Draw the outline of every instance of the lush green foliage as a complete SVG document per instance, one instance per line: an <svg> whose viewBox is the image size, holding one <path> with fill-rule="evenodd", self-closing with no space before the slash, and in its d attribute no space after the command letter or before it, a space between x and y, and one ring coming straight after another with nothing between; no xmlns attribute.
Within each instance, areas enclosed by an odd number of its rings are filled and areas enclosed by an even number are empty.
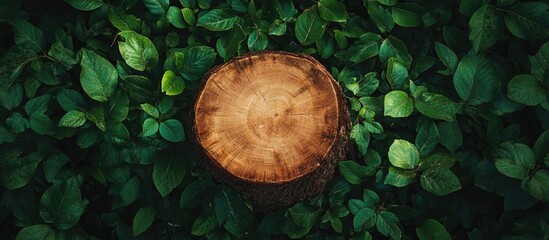
<svg viewBox="0 0 549 240"><path fill-rule="evenodd" d="M263 0L76 0L54 1L11 0L0 2L0 230L5 239L189 239L202 236L208 239L250 238L361 239L466 239L541 239L549 235L549 6L546 2L506 0L373 0L355 1L323 0L315 1ZM320 197L268 214L256 214L234 189L214 183L208 173L197 168L191 141L182 134L189 119L189 103L199 80L213 66L243 53L267 49L306 53L320 60L341 84L349 102L353 124L351 138L356 144L348 160L339 163L337 175Z"/></svg>

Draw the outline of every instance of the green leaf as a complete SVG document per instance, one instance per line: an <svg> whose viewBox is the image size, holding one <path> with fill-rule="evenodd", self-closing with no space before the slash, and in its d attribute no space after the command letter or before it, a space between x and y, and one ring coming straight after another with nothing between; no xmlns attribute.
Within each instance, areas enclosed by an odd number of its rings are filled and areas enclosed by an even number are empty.
<svg viewBox="0 0 549 240"><path fill-rule="evenodd" d="M540 135L536 141L533 147L533 151L534 153L536 161L543 160L545 156L546 157L549 156L549 130L547 130Z"/></svg>
<svg viewBox="0 0 549 240"><path fill-rule="evenodd" d="M460 98L472 105L477 105L488 102L494 98L499 88L500 84L499 76L493 62L488 58L482 55L475 55L471 53L462 58L458 66L453 79L454 86Z"/></svg>
<svg viewBox="0 0 549 240"><path fill-rule="evenodd" d="M384 98L384 116L389 116L395 118L401 118L410 116L413 111L413 102L411 98L409 98L408 94L402 91L398 90L394 90L386 94Z"/></svg>
<svg viewBox="0 0 549 240"><path fill-rule="evenodd" d="M154 165L153 174L153 180L154 184L162 196L165 197L182 182L183 178L185 174L185 165L181 157L165 157L157 159Z"/></svg>
<svg viewBox="0 0 549 240"><path fill-rule="evenodd" d="M47 94L46 94L29 100L25 105L25 112L30 116L34 114L42 114L46 112L48 108L49 100L51 99L51 95Z"/></svg>
<svg viewBox="0 0 549 240"><path fill-rule="evenodd" d="M211 31L225 31L231 29L235 23L239 22L240 18L236 16L233 16L226 11L219 9L214 9L199 17L197 22L197 26L203 27Z"/></svg>
<svg viewBox="0 0 549 240"><path fill-rule="evenodd" d="M397 217L392 212L386 211L382 211L377 215L376 222L376 229L377 229L379 233L383 234L385 236L389 236L393 239L401 239L402 235L399 225L399 221Z"/></svg>
<svg viewBox="0 0 549 240"><path fill-rule="evenodd" d="M473 44L474 51L478 53L485 50L489 48L497 42L503 33L503 21L501 17L495 13L496 10L490 5L484 5L484 6L475 11L469 21L469 26L471 30L469 37Z"/></svg>
<svg viewBox="0 0 549 240"><path fill-rule="evenodd" d="M5 89L1 88L0 89L0 105L9 110L16 109L14 108L18 107L22 100L23 96L23 89L20 84L15 84L10 87ZM29 100L32 101L37 101L35 100ZM26 113L30 114L28 111ZM50 96L48 95L43 95L46 96ZM27 108L26 105L25 108ZM47 97L42 97L45 98Z"/></svg>
<svg viewBox="0 0 549 240"><path fill-rule="evenodd" d="M216 220L214 215L210 214L206 215L202 215L197 218L194 222L191 229L191 234L197 236L202 236L212 231L216 225Z"/></svg>
<svg viewBox="0 0 549 240"><path fill-rule="evenodd" d="M178 8L173 6L170 6L167 12L166 16L169 23L171 23L174 27L182 29L188 26L185 20L184 19L182 11Z"/></svg>
<svg viewBox="0 0 549 240"><path fill-rule="evenodd" d="M418 166L419 160L419 153L416 147L411 143L405 140L400 139L396 139L391 145L389 149L388 156L390 162L394 166L405 169L413 169Z"/></svg>
<svg viewBox="0 0 549 240"><path fill-rule="evenodd" d="M435 153L433 154L421 159L420 161L418 170L421 171L434 168L450 168L456 161L456 159L451 155L443 153Z"/></svg>
<svg viewBox="0 0 549 240"><path fill-rule="evenodd" d="M508 85L508 95L510 99L516 102L532 106L537 105L545 100L547 92L542 88L542 83L532 75L524 74L514 76L511 80Z"/></svg>
<svg viewBox="0 0 549 240"><path fill-rule="evenodd" d="M437 126L439 133L440 137L439 138L440 143L450 151L453 152L455 151L462 145L463 137L462 131L457 122L439 122Z"/></svg>
<svg viewBox="0 0 549 240"><path fill-rule="evenodd" d="M435 148L439 142L439 132L436 125L435 125L434 121L430 120L422 121L418 121L417 133L415 141L415 145L418 149L422 158L430 154Z"/></svg>
<svg viewBox="0 0 549 240"><path fill-rule="evenodd" d="M162 92L169 96L173 96L181 94L185 88L185 83L183 79L170 70L167 70L164 74L162 78L161 89Z"/></svg>
<svg viewBox="0 0 549 240"><path fill-rule="evenodd" d="M391 13L379 4L377 2L373 1L363 1L364 5L367 2L367 6L368 14L373 22L375 23L378 29L382 32L389 32L393 29L394 25L394 21L393 21Z"/></svg>
<svg viewBox="0 0 549 240"><path fill-rule="evenodd" d="M159 131L161 136L165 139L171 142L180 142L184 140L185 140L185 135L183 127L180 121L173 119L169 119L165 121L160 123Z"/></svg>
<svg viewBox="0 0 549 240"><path fill-rule="evenodd" d="M519 2L511 7L506 13L504 17L505 23L510 32L514 35L520 38L529 40L530 39L543 39L549 37L549 23L547 20L549 17L549 6L547 3L537 2Z"/></svg>
<svg viewBox="0 0 549 240"><path fill-rule="evenodd" d="M438 196L446 195L456 191L460 189L461 187L459 180L453 172L446 168L431 168L422 173L420 177L420 183L423 189L429 192Z"/></svg>
<svg viewBox="0 0 549 240"><path fill-rule="evenodd" d="M73 110L74 111L67 112L61 119L58 126L63 127L69 127L74 128L82 126L86 121L86 117L84 112Z"/></svg>
<svg viewBox="0 0 549 240"><path fill-rule="evenodd" d="M168 10L169 6L169 0L143 0L143 2L145 6L149 11L150 12L154 14L159 15L163 14Z"/></svg>
<svg viewBox="0 0 549 240"><path fill-rule="evenodd" d="M190 26L194 26L195 25L197 20L195 15L194 14L193 10L189 8L184 8L181 10L183 17L183 18Z"/></svg>
<svg viewBox="0 0 549 240"><path fill-rule="evenodd" d="M120 190L120 196L121 200L120 207L124 207L129 205L135 201L139 195L140 191L139 190L139 180L137 177L133 177L126 181Z"/></svg>
<svg viewBox="0 0 549 240"><path fill-rule="evenodd" d="M76 9L83 11L89 11L94 10L102 6L103 4L102 0L65 0L65 2L66 2Z"/></svg>
<svg viewBox="0 0 549 240"><path fill-rule="evenodd" d="M223 226L226 230L239 239L246 234L251 224L252 218L252 212L250 208L234 190L223 186L215 195L214 200L215 217L219 225Z"/></svg>
<svg viewBox="0 0 549 240"><path fill-rule="evenodd" d="M205 46L194 46L184 49L184 55L183 66L184 72L181 73L183 77L187 80L191 81L195 81L202 78L205 73L210 69L214 62L216 58L216 54L212 48Z"/></svg>
<svg viewBox="0 0 549 240"><path fill-rule="evenodd" d="M380 44L382 39L380 35L372 33L365 33L360 36L359 40L354 43L349 48L346 55L348 60L354 62L359 63L378 55Z"/></svg>
<svg viewBox="0 0 549 240"><path fill-rule="evenodd" d="M353 227L355 231L358 231L362 229L367 229L372 227L375 225L377 218L375 211L369 208L361 208L355 215L353 219Z"/></svg>
<svg viewBox="0 0 549 240"><path fill-rule="evenodd" d="M125 42L119 41L119 50L127 65L138 71L143 71L146 69L151 69L155 67L158 61L159 56L155 46L150 39L135 32L131 31L124 31L119 33L125 40Z"/></svg>
<svg viewBox="0 0 549 240"><path fill-rule="evenodd" d="M54 182L54 184L45 191L40 200L40 215L44 222L53 224L58 228L62 230L66 230L71 228L76 225L84 211L85 206L82 200L80 189L80 185L82 180L82 176L74 176L62 182Z"/></svg>
<svg viewBox="0 0 549 240"><path fill-rule="evenodd" d="M527 146L523 144L519 143L513 143L505 142L496 149L494 153L495 164L498 171L503 174L509 177L518 179L522 179L526 177L535 164L535 160L533 151Z"/></svg>
<svg viewBox="0 0 549 240"><path fill-rule="evenodd" d="M53 135L55 127L53 123L49 117L47 115L43 114L31 114L29 124L32 130L41 135Z"/></svg>
<svg viewBox="0 0 549 240"><path fill-rule="evenodd" d="M356 124L358 125L354 125L351 131L350 136L353 141L357 144L359 152L360 151L363 155L367 152L370 139L370 134L366 127L365 126L361 124Z"/></svg>
<svg viewBox="0 0 549 240"><path fill-rule="evenodd" d="M318 9L318 11L321 18L327 21L338 22L346 22L349 17L344 4L336 0L321 0L317 3Z"/></svg>
<svg viewBox="0 0 549 240"><path fill-rule="evenodd" d="M55 240L56 236L53 229L48 225L42 224L38 224L40 225L36 225L28 226L20 230L17 235L15 239L18 240Z"/></svg>
<svg viewBox="0 0 549 240"><path fill-rule="evenodd" d="M115 93L109 100L105 108L105 113L110 121L121 122L125 120L127 118L129 110L129 99L125 91L120 90Z"/></svg>
<svg viewBox="0 0 549 240"><path fill-rule="evenodd" d="M403 4L398 4L392 7L392 17L394 22L398 25L405 27L419 27L422 23L422 16L426 11L424 8L417 4L411 3L401 3Z"/></svg>
<svg viewBox="0 0 549 240"><path fill-rule="evenodd" d="M97 128L104 132L106 131L106 125L105 114L103 109L98 107L95 107L90 110L91 111L86 112L86 118L91 121L95 124Z"/></svg>
<svg viewBox="0 0 549 240"><path fill-rule="evenodd" d="M58 102L62 109L68 112L70 111L77 110L82 110L87 108L87 103L83 96L78 92L70 89L63 88L57 93L56 97Z"/></svg>
<svg viewBox="0 0 549 240"><path fill-rule="evenodd" d="M42 157L36 153L33 153L29 155L24 157L19 157L22 153L20 150L11 148L9 149L2 149L3 154L0 157L0 186L10 190L20 188L26 185L33 177L38 164L42 159Z"/></svg>
<svg viewBox="0 0 549 240"><path fill-rule="evenodd" d="M150 136L151 136L157 133L159 128L159 124L157 120L153 118L147 118L144 122L142 128L142 133L141 135L145 137Z"/></svg>
<svg viewBox="0 0 549 240"><path fill-rule="evenodd" d="M437 72L440 73L444 75L450 75L454 74L459 62L457 55L451 49L445 45L439 42L435 42L435 50L438 57L441 61L447 68L446 70L442 71L442 70Z"/></svg>
<svg viewBox="0 0 549 240"><path fill-rule="evenodd" d="M140 208L136 214L133 219L132 232L133 230L133 236L137 236L141 234L147 230L152 224L154 221L156 212L154 208L151 206L144 208Z"/></svg>
<svg viewBox="0 0 549 240"><path fill-rule="evenodd" d="M423 92L414 99L414 105L417 110L424 115L431 118L436 119L448 121L454 121L457 110L456 104L443 95L433 93Z"/></svg>
<svg viewBox="0 0 549 240"><path fill-rule="evenodd" d="M52 44L48 53L48 55L55 59L58 62L68 66L72 66L78 63L78 62L75 57L75 53L71 50L64 47L61 42L56 42Z"/></svg>
<svg viewBox="0 0 549 240"><path fill-rule="evenodd" d="M299 15L295 24L295 35L298 40L302 45L306 46L311 44L322 38L324 34L327 24L319 15L316 5L312 7L307 9L306 9Z"/></svg>
<svg viewBox="0 0 549 240"><path fill-rule="evenodd" d="M269 30L269 35L280 36L284 35L286 33L287 29L287 25L285 22L281 22L281 21L277 19L270 25Z"/></svg>
<svg viewBox="0 0 549 240"><path fill-rule="evenodd" d="M412 64L412 58L408 51L406 46L403 41L392 36L390 36L384 40L381 45L379 51L379 57L382 62L386 62L392 57L396 58L397 61L408 67Z"/></svg>
<svg viewBox="0 0 549 240"><path fill-rule="evenodd" d="M361 180L368 176L374 175L377 169L365 166L360 165L354 161L342 161L338 162L338 168L340 173L349 183L357 185L363 182Z"/></svg>
<svg viewBox="0 0 549 240"><path fill-rule="evenodd" d="M260 32L259 29L255 29L249 36L247 42L248 48L252 51L260 51L266 48L268 44L268 40L267 36L263 33Z"/></svg>
<svg viewBox="0 0 549 240"><path fill-rule="evenodd" d="M16 44L24 46L31 49L35 52L39 52L45 48L45 39L41 30L37 28L29 22L22 20L17 20L12 23L14 30L14 39Z"/></svg>
<svg viewBox="0 0 549 240"><path fill-rule="evenodd" d="M549 202L549 187L547 184L549 181L549 171L542 169L543 170L538 170L532 177L526 180L525 185L523 182L523 189L531 195L536 198L540 200L545 202Z"/></svg>
<svg viewBox="0 0 549 240"><path fill-rule="evenodd" d="M213 191L212 192L213 183L202 180L195 180L187 185L184 190L181 196L180 203L181 208L191 208L199 206L203 203L205 199L212 195Z"/></svg>
<svg viewBox="0 0 549 240"><path fill-rule="evenodd" d="M160 118L159 110L155 107L152 105L148 103L142 103L144 104L140 104L141 109L146 113L152 117L157 119Z"/></svg>
<svg viewBox="0 0 549 240"><path fill-rule="evenodd" d="M390 58L387 64L387 68L386 77L387 79L391 85L392 89L403 89L405 84L409 81L409 74L407 69L406 66L394 58ZM413 104L412 107L413 109Z"/></svg>
<svg viewBox="0 0 549 240"><path fill-rule="evenodd" d="M389 170L389 171L385 179L384 184L392 185L396 187L403 187L408 185L412 183L414 180L416 176L415 172L412 170L402 169L391 166L390 165Z"/></svg>
<svg viewBox="0 0 549 240"><path fill-rule="evenodd" d="M549 42L545 42L540 48L537 54L533 56L529 56L529 58L531 65L531 73L532 75L546 83L549 83Z"/></svg>
<svg viewBox="0 0 549 240"><path fill-rule="evenodd" d="M125 13L122 9L115 7L111 5L108 12L107 16L109 20L112 24L114 26L121 31L134 31L139 32L141 28L141 24L139 19L138 19L133 15Z"/></svg>
<svg viewBox="0 0 549 240"><path fill-rule="evenodd" d="M80 76L80 82L84 91L88 94L89 97L100 102L106 102L108 98L115 92L118 81L118 77L116 69L109 61L92 51L82 49L82 55L80 64L82 68Z"/></svg>
<svg viewBox="0 0 549 240"><path fill-rule="evenodd" d="M274 0L274 8L278 14L280 18L281 19L286 22L291 22L295 21L294 15L298 12L295 8L293 2L290 0Z"/></svg>
<svg viewBox="0 0 549 240"><path fill-rule="evenodd" d="M428 219L423 222L423 223L421 227L416 228L416 233L419 239L422 240L450 240L452 239L450 234L442 224L441 224L437 221L433 219Z"/></svg>

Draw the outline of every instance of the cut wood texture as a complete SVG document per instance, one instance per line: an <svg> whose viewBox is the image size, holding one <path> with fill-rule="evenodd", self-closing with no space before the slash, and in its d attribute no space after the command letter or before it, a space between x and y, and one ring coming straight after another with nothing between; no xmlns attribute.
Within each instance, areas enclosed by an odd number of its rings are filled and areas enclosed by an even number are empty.
<svg viewBox="0 0 549 240"><path fill-rule="evenodd" d="M308 56L285 52L262 51L235 58L228 62L211 70L204 78L197 92L193 111L193 134L196 139L198 152L203 164L217 181L228 184L242 193L256 210L263 211L275 209L315 195L321 192L327 182L332 176L337 162L345 157L349 139L350 123L348 111L341 88L328 71L315 59Z"/></svg>

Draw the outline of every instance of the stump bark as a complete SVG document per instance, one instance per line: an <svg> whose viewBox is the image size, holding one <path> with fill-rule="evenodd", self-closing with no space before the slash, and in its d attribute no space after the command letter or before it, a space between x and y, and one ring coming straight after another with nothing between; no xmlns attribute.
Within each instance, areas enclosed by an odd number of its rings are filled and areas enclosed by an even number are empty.
<svg viewBox="0 0 549 240"><path fill-rule="evenodd" d="M226 63L216 67L207 73L196 93L192 119L192 128L202 166L207 168L216 180L231 186L243 194L256 211L267 211L290 205L320 193L331 178L338 161L345 157L349 143L350 119L344 96L339 85L319 62L308 56L285 52L262 51L237 57Z"/></svg>

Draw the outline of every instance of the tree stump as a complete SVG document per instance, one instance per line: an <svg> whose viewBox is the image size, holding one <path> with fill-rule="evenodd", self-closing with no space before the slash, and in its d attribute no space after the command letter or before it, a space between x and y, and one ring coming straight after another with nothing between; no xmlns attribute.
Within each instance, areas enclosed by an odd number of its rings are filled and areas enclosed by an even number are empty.
<svg viewBox="0 0 549 240"><path fill-rule="evenodd" d="M338 161L345 157L349 141L350 122L348 109L341 88L328 71L315 59L308 56L285 52L262 51L237 57L226 63L216 67L206 74L196 94L193 110L193 134L197 144L198 155L202 157L202 162L216 180L231 186L243 194L256 211L266 211L289 205L320 193L331 178Z"/></svg>

